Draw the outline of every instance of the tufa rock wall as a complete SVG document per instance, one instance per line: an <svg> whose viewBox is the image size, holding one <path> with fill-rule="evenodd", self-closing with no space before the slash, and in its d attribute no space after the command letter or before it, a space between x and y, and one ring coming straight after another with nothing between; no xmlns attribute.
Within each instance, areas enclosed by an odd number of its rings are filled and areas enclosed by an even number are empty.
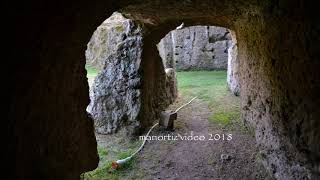
<svg viewBox="0 0 320 180"><path fill-rule="evenodd" d="M161 56L165 64L169 67L173 67L179 70L188 70L197 69L212 70L227 69L228 48L231 43L231 38L227 29L226 28L211 26L192 26L177 30L174 30L170 32L162 39L158 45L158 49Z"/></svg>
<svg viewBox="0 0 320 180"><path fill-rule="evenodd" d="M117 132L121 126L126 125L127 131L132 131L140 125L137 119L140 110L141 102L140 96L141 78L138 72L140 65L142 50L142 27L130 20L125 18L119 13L112 13L114 14L97 28L88 44L88 48L86 51L87 63L102 70L99 73L96 77L90 91L90 103L88 107L88 111L92 116L95 122L96 132L105 134Z"/></svg>
<svg viewBox="0 0 320 180"><path fill-rule="evenodd" d="M144 42L143 35L147 29L143 29L143 25L126 18L116 12L97 28L87 46L86 55L88 64L101 70L96 77L90 91L90 97L91 101L87 109L94 119L96 132L104 134L115 133L121 128L124 127L129 135L136 134L142 131L151 122L155 121L158 117L159 112L175 99L177 94L176 89L176 85L175 74L172 70L164 74L164 66L160 64L155 64L149 68L152 61L149 61L148 68L141 64ZM153 94L147 97L142 93L151 93L148 91L156 85L158 87L152 91ZM149 81L154 81L157 79L158 84L149 84ZM154 98L150 99L149 97L158 95L164 98ZM152 78L148 80L147 81L144 77Z"/></svg>
<svg viewBox="0 0 320 180"><path fill-rule="evenodd" d="M255 129L255 135L265 167L273 174L276 179L318 179L320 170L319 165L319 144L320 134L315 131L319 125L318 120L320 116L317 106L319 99L316 90L320 87L314 83L319 84L319 73L316 72L317 66L313 58L309 44L314 32L303 15L298 18L292 17L292 13L304 14L303 9L290 9L291 6L278 9L277 7L263 9L260 13L248 14L236 24L237 30L236 30L239 50L241 95L242 118ZM297 5L293 3L293 8Z"/></svg>
<svg viewBox="0 0 320 180"><path fill-rule="evenodd" d="M239 81L240 75L240 65L238 57L238 52L237 41L235 35L236 34L232 31L231 30L232 42L232 43L228 49L228 59L227 78L227 84L229 89L234 95L239 96L240 94L240 85Z"/></svg>
<svg viewBox="0 0 320 180"><path fill-rule="evenodd" d="M129 39L131 44L134 43L134 39L130 39L136 36L140 36L141 40L142 31L141 27L135 27L137 24L130 20L122 16L122 14L118 12L114 12L111 16L104 21L94 32L90 40L87 45L87 48L85 52L86 60L86 64L91 66L98 70L102 70L109 61L106 60L110 54L115 54L119 50L121 45L126 44ZM140 50L141 48L141 41L140 43ZM127 39L128 35L130 37ZM136 44L132 45L133 46Z"/></svg>

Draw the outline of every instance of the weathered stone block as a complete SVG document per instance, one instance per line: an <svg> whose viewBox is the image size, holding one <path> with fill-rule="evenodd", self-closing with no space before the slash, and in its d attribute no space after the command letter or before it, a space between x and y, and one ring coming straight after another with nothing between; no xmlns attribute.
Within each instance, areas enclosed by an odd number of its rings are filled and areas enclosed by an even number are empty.
<svg viewBox="0 0 320 180"><path fill-rule="evenodd" d="M163 127L168 130L173 130L174 128L174 120L178 119L177 118L177 112L171 111L164 111L162 112L161 112L160 116L159 125Z"/></svg>

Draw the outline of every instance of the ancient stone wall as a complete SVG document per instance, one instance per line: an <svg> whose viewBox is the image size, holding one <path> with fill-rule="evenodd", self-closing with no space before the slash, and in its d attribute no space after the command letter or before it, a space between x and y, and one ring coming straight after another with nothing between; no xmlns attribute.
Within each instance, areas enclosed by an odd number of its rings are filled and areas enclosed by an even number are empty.
<svg viewBox="0 0 320 180"><path fill-rule="evenodd" d="M231 38L229 33L226 28L211 26L193 26L189 27L185 27L178 30L174 30L169 33L162 39L158 45L158 49L161 56L165 64L178 70L218 70L227 69L228 55L228 49L231 42Z"/></svg>

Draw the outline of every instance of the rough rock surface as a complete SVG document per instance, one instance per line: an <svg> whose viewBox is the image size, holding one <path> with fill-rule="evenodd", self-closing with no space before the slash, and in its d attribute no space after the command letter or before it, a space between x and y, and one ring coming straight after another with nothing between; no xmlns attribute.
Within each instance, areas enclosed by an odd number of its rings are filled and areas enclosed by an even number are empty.
<svg viewBox="0 0 320 180"><path fill-rule="evenodd" d="M165 64L178 70L198 70L196 69L212 70L227 69L228 49L230 43L231 45L231 38L229 32L226 28L211 26L193 26L189 27L186 27L178 30L174 30L169 33L162 39L158 45L158 49L161 56Z"/></svg>
<svg viewBox="0 0 320 180"><path fill-rule="evenodd" d="M166 91L167 97L169 101L169 104L173 103L173 101L177 98L178 94L177 87L177 81L175 69L171 68L167 68L165 69L166 75Z"/></svg>
<svg viewBox="0 0 320 180"><path fill-rule="evenodd" d="M144 101L141 94L146 91L141 91L142 87L142 76L141 71L147 71L140 63L142 58L143 34L143 30L141 26L131 20L123 17L120 13L116 12L100 25L94 33L89 43L86 51L87 63L97 68L101 69L90 89L90 97L91 101L87 109L94 119L96 132L104 134L115 133L122 127L126 128L128 134L131 135L139 132L143 126L140 122L144 121L141 117L140 113L145 113L145 117L156 119L158 113L167 105L173 102L177 95L175 71L171 69L161 76L164 82L163 87L160 86L157 91L161 91L164 95L164 99L153 99L158 103L166 102L164 106L155 107L147 103L143 103ZM158 66L157 72L163 70L165 66ZM149 112L142 111L148 106Z"/></svg>
<svg viewBox="0 0 320 180"><path fill-rule="evenodd" d="M235 33L231 31L232 39L232 43L230 47L228 49L228 59L227 78L227 83L230 90L233 94L237 96L240 95L240 83L239 85L240 71L239 67L240 65L239 61L237 58L238 54L237 41L235 35Z"/></svg>
<svg viewBox="0 0 320 180"><path fill-rule="evenodd" d="M88 48L86 52L87 62L96 67L103 65L103 67L95 79L91 89L91 101L88 107L88 111L92 116L94 120L97 133L115 133L119 129L121 125L126 124L126 127L131 130L139 126L137 119L141 105L140 102L140 88L141 84L138 72L140 65L142 50L142 29L130 20L125 18L119 13L114 13L111 17L106 20L102 25L98 27L88 44Z"/></svg>
<svg viewBox="0 0 320 180"><path fill-rule="evenodd" d="M121 15L121 13L115 12L99 26L97 28L93 34L88 44L87 45L87 49L85 53L86 57L86 64L87 64L99 70L103 69L107 61L106 60L110 54L115 54L119 49L119 47L122 43L125 44L129 42L122 42L127 40L127 35L131 36L131 38L135 36L138 32L134 32L133 26L134 26L133 22L126 18ZM131 44L135 41L132 38L130 42ZM141 31L141 28L136 30ZM141 32L139 34L141 37Z"/></svg>

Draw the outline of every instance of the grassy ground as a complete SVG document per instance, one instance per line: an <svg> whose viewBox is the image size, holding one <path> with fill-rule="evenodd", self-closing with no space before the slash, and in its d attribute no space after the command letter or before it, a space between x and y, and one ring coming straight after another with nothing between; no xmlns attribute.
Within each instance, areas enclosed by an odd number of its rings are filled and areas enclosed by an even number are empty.
<svg viewBox="0 0 320 180"><path fill-rule="evenodd" d="M85 67L87 71L87 75L88 81L89 86L91 86L93 82L95 77L98 73L98 72L99 71L94 68L88 65L85 66L87 67Z"/></svg>
<svg viewBox="0 0 320 180"><path fill-rule="evenodd" d="M129 179L140 179L138 178L134 178L130 173L134 167L135 163L135 157L128 162L124 165L114 170L111 166L112 161L125 158L127 157L137 150L142 142L143 141L135 140L124 139L121 133L121 136L117 135L118 136L110 135L100 135L96 134L98 140L103 139L103 142L98 142L97 148L99 156L100 161L98 166L95 170L85 173L83 176L85 180L106 180Z"/></svg>
<svg viewBox="0 0 320 180"><path fill-rule="evenodd" d="M94 68L88 65L85 66L87 67L85 67L87 71L87 77L95 77L98 73L98 71Z"/></svg>
<svg viewBox="0 0 320 180"><path fill-rule="evenodd" d="M228 91L226 81L226 71L191 71L187 72L178 72L177 75L179 96L186 101L195 96L207 102L211 111L211 114L209 118L209 122L220 124L222 128L228 128L232 127L232 122L239 121L240 117L239 97L235 97L232 93ZM143 179L143 172L136 172L133 174L137 177L133 177L132 169L140 169L135 167L135 159L128 163L122 168L115 170L111 168L111 161L126 157L137 149L141 143L139 140L135 141L123 139L121 135L115 136L103 136L96 139L104 139L104 143L98 142L98 150L100 161L98 168L93 171L83 174L84 179L92 180L115 179ZM93 82L94 77L97 75L97 71L93 68L89 66L86 66L89 84Z"/></svg>
<svg viewBox="0 0 320 180"><path fill-rule="evenodd" d="M232 121L239 121L240 117L240 98L235 96L228 90L226 82L227 75L226 71L191 71L187 72L178 72L177 75L179 96L187 98L191 98L195 96L207 102L212 113L208 120L219 124L223 127L230 127Z"/></svg>

